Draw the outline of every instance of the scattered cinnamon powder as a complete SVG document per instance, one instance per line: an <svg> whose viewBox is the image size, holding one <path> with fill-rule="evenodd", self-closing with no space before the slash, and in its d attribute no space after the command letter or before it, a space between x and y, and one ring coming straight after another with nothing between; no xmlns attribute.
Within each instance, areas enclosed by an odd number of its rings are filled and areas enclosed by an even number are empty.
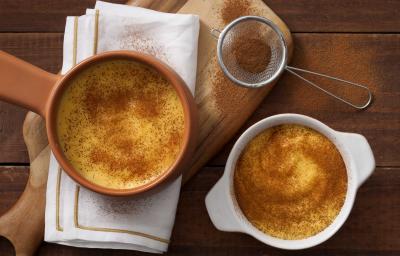
<svg viewBox="0 0 400 256"><path fill-rule="evenodd" d="M245 148L237 163L234 178L234 188L237 201L243 213L252 224L263 232L278 238L291 240L307 238L320 232L330 225L339 213L344 203L347 187L347 174L345 165L339 152L333 143L323 135L309 128L297 125L280 125L266 130L255 137Z"/></svg>
<svg viewBox="0 0 400 256"><path fill-rule="evenodd" d="M121 49L126 49L133 50L151 55L156 57L162 60L168 64L168 59L165 53L164 45L161 44L148 35L149 31L143 30L143 26L125 26L123 30L123 35L119 38L118 43Z"/></svg>
<svg viewBox="0 0 400 256"><path fill-rule="evenodd" d="M116 85L116 90L110 92L106 94L101 90L97 89L99 82L96 78L94 81L88 80L88 88L87 86L84 102L84 106L92 121L96 121L100 114L106 112L110 114L114 112L124 111L128 109L129 103L129 99L126 94L126 91L119 89ZM107 102L107 104L103 103Z"/></svg>
<svg viewBox="0 0 400 256"><path fill-rule="evenodd" d="M221 70L217 62L216 58L214 58L209 73L211 77L212 91L212 96L214 100L215 106L220 113L228 113L241 111L237 106L244 103L243 101L248 93L249 89L238 86L229 80ZM265 68L266 63L259 59L270 59L271 54L270 49L256 40L245 41L245 36L232 44L229 50L231 52L235 62L239 63L240 66L247 71L257 72L263 68ZM251 6L251 0L225 0L222 5L219 14L223 23L226 25L235 19L247 15L256 15L260 12ZM255 31L244 31L248 37Z"/></svg>
<svg viewBox="0 0 400 256"><path fill-rule="evenodd" d="M236 112L241 110L236 107L240 104L243 104L242 100L247 93L249 89L235 85L232 81L228 79L218 65L219 64L215 64L215 68L212 70L216 73L211 74L211 83L213 87L212 93L213 98L215 102L215 106L219 112L224 113L231 113Z"/></svg>
<svg viewBox="0 0 400 256"><path fill-rule="evenodd" d="M144 118L150 118L158 116L160 112L159 106L164 104L162 97L157 99L153 97L146 97L145 95L141 95L144 97L137 99L139 103L135 105L135 110L138 115Z"/></svg>
<svg viewBox="0 0 400 256"><path fill-rule="evenodd" d="M251 5L249 0L225 0L221 9L220 12L221 17L225 25L238 18L242 16L250 15L252 11Z"/></svg>
<svg viewBox="0 0 400 256"><path fill-rule="evenodd" d="M154 206L155 200L151 197L138 197L127 200L123 197L98 196L94 197L90 195L88 195L89 202L95 205L94 209L99 208L100 211L96 213L105 216L111 215L113 217L117 218L121 215L127 215L131 216L134 214L138 214L145 213L153 204Z"/></svg>
<svg viewBox="0 0 400 256"><path fill-rule="evenodd" d="M393 83L385 73L383 68L386 64L381 64L382 60L382 56L381 49L382 45L389 46L390 39L379 39L372 35L355 35L331 34L327 35L307 34L296 34L294 38L296 45L295 53L291 62L291 66L300 67L309 70L322 73L368 86L374 96L379 90L385 86ZM279 103L280 111L285 112L291 111L290 106L295 105L300 112L307 113L311 113L317 106L319 112L335 109L335 111L339 111L351 116L352 110L348 105L339 102L334 99L319 92L294 76L287 75L275 92L276 99L280 99ZM361 104L367 100L367 94L365 90L351 86L340 86L339 82L332 81L324 78L305 74L305 77L320 85L327 90L357 104ZM377 102L371 105L372 109L378 106Z"/></svg>
<svg viewBox="0 0 400 256"><path fill-rule="evenodd" d="M105 166L108 170L108 175L112 176L116 176L124 181L128 181L134 178L139 179L146 179L151 176L153 170L146 160L140 156L140 152L139 154L133 150L127 150L127 148L122 148L122 151L130 155L129 158L123 159L115 153L106 151L106 150L100 148L96 148L90 152L90 159L93 164L101 165ZM128 172L123 172L123 170L131 170Z"/></svg>

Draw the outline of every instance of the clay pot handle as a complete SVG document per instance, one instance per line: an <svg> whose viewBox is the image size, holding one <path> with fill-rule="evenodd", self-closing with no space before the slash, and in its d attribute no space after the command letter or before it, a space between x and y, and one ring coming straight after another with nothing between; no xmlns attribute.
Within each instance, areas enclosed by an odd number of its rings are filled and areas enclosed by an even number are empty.
<svg viewBox="0 0 400 256"><path fill-rule="evenodd" d="M0 51L0 99L24 107L37 113L45 117L45 112L46 104L52 88L60 77L60 76L49 73L41 69L4 52L5 51Z"/></svg>

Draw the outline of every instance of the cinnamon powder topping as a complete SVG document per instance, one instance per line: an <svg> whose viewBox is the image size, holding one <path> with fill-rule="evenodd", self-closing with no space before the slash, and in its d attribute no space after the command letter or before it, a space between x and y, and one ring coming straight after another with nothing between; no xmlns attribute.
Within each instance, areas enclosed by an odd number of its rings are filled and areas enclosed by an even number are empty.
<svg viewBox="0 0 400 256"><path fill-rule="evenodd" d="M149 67L132 61L124 60L112 60L96 64L91 66L77 75L68 87L60 103L57 124L59 140L67 158L81 175L94 183L110 188L123 189L136 187L152 181L169 168L175 161L180 151L184 129L184 117L183 108L176 92L172 85L160 75Z"/></svg>
<svg viewBox="0 0 400 256"><path fill-rule="evenodd" d="M272 236L287 240L302 239L312 236L322 231L333 222L343 206L347 189L347 173L342 157L333 143L323 135L309 128L297 125L280 125L266 130L255 137L246 147L238 160L234 176L234 190L238 204L247 219L258 229Z"/></svg>

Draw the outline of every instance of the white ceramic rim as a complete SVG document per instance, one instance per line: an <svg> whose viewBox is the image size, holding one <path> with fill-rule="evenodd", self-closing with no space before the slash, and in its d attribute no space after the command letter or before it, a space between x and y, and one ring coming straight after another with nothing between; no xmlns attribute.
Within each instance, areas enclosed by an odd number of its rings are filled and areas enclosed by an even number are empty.
<svg viewBox="0 0 400 256"><path fill-rule="evenodd" d="M296 114L280 114L262 120L250 127L242 134L233 147L228 158L224 173L221 179L224 183L224 192L229 194L230 201L228 205L234 217L240 226L239 232L243 232L248 234L266 244L279 248L292 250L299 249L305 249L319 244L325 241L335 234L344 223L349 215L354 203L357 190L359 185L357 179L357 172L354 160L351 154L339 139L339 133L321 122L317 120L307 116ZM324 135L333 142L338 149L345 163L346 167L348 180L347 191L345 201L340 212L333 222L325 229L316 235L300 240L286 240L277 238L264 233L252 225L246 218L239 207L236 200L234 192L233 179L234 168L238 158L248 142L261 132L270 127L276 126L282 124L299 124L313 129Z"/></svg>

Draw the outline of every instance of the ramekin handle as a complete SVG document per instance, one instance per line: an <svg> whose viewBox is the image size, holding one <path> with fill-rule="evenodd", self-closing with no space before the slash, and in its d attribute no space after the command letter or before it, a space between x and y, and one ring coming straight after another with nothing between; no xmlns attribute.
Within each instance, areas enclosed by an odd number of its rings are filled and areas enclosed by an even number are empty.
<svg viewBox="0 0 400 256"><path fill-rule="evenodd" d="M237 232L243 232L239 222L234 215L235 214L230 204L232 203L229 193L224 186L224 178L221 178L214 186L209 192L206 197L205 202L208 213L212 222L217 229L222 231Z"/></svg>
<svg viewBox="0 0 400 256"><path fill-rule="evenodd" d="M0 99L24 107L37 113L44 117L46 110L46 105L53 87L61 76L49 73L20 59L17 58L0 50Z"/></svg>
<svg viewBox="0 0 400 256"><path fill-rule="evenodd" d="M350 153L355 164L357 175L357 181L358 187L362 185L366 180L373 172L375 169L375 159L371 148L368 142L365 137L359 134L338 132L337 133L340 137L342 143L346 146Z"/></svg>

